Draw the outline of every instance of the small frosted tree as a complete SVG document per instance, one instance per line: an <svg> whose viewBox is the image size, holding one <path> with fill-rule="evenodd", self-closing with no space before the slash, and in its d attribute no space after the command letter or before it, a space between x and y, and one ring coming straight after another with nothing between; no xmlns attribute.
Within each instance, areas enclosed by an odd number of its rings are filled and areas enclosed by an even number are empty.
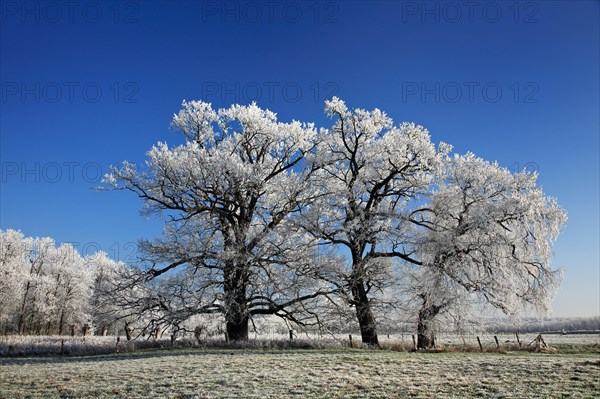
<svg viewBox="0 0 600 399"><path fill-rule="evenodd" d="M474 322L478 310L482 310L476 296L471 294L462 286L439 270L429 267L417 267L413 265L401 268L400 274L399 295L402 304L401 308L406 318L417 326L417 348L424 349L434 346L436 335L442 325L446 327L452 325L459 330L464 329L466 325Z"/></svg>
<svg viewBox="0 0 600 399"><path fill-rule="evenodd" d="M52 309L55 316L50 318L47 323L47 332L58 330L61 335L67 332L67 326L86 324L90 320L89 309L89 303L92 293L91 288L93 277L93 271L86 267L84 260L71 244L61 244L55 251L48 277L52 282L52 291L48 297L52 299L53 304Z"/></svg>
<svg viewBox="0 0 600 399"><path fill-rule="evenodd" d="M10 331L21 306L19 301L23 296L24 286L28 273L27 265L25 261L29 246L29 242L21 232L10 229L6 231L0 231L0 331Z"/></svg>
<svg viewBox="0 0 600 399"><path fill-rule="evenodd" d="M432 196L431 202L416 213L415 220L425 227L416 248L421 264L428 269L420 274L428 283L421 285L422 304L419 314L419 347L429 347L433 342L433 321L439 313L471 295L513 317L518 317L523 311L530 310L546 313L550 312L550 303L561 280L561 272L551 266L552 246L566 220L566 212L557 205L555 199L546 196L537 184L537 173L514 173L494 163L487 162L469 153L447 159L445 173L438 189Z"/></svg>
<svg viewBox="0 0 600 399"><path fill-rule="evenodd" d="M24 287L19 302L18 317L17 326L19 334L30 333L36 332L41 333L46 321L50 319L50 313L54 304L54 297L52 294L52 290L54 283L51 277L51 273L54 266L52 261L56 253L55 243L53 239L47 237L36 239L28 239L27 251L24 255L24 262L28 271L23 281Z"/></svg>
<svg viewBox="0 0 600 399"><path fill-rule="evenodd" d="M93 281L91 285L91 296L89 306L89 311L93 325L96 329L96 334L102 335L106 335L110 332L118 334L120 327L124 329L126 325L130 324L133 317L132 315L125 315L125 310L119 302L119 297L118 292L122 287L120 283L122 278L130 273L130 269L122 262L116 261L108 257L106 253L99 252L85 257L86 266L91 272L93 276Z"/></svg>

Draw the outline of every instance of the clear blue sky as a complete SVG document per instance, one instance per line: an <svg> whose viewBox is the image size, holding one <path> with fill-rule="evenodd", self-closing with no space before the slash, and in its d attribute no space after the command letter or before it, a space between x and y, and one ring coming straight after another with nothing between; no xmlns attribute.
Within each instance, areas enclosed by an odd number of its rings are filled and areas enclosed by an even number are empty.
<svg viewBox="0 0 600 399"><path fill-rule="evenodd" d="M565 268L565 281L553 305L557 316L600 315L599 236L599 70L599 1L475 2L386 2L242 2L76 1L72 2L2 1L0 6L1 154L0 229L19 229L29 236L50 236L61 242L77 242L80 249L91 251L100 248L121 259L132 259L131 242L160 235L161 220L140 217L141 202L129 193L92 191L109 165L125 160L141 162L150 146L160 140L175 144L182 140L167 127L183 99L205 99L217 107L256 99L260 106L274 110L284 121L292 118L324 125L323 100L335 93L353 107L381 108L397 121L413 121L428 127L434 140L450 142L461 153L469 151L513 169L537 169L545 192L556 197L569 214L569 222L555 247L555 264Z"/></svg>

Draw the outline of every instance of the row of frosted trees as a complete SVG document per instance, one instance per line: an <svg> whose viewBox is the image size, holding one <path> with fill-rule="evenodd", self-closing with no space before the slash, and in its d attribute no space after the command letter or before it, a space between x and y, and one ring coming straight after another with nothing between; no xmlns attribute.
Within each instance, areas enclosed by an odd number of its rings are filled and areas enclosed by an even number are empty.
<svg viewBox="0 0 600 399"><path fill-rule="evenodd" d="M221 315L228 339L246 340L253 320L260 316L275 316L297 326L326 328L346 319L349 308L365 344L378 346L378 327L389 314L415 313L420 347L432 346L435 323L441 316L462 320L480 306L494 308L514 317L525 311L547 312L561 277L559 271L551 266L552 246L566 220L566 213L538 187L537 173L513 172L470 154L451 154L452 146L442 143L434 146L426 129L411 123L395 124L382 110L349 109L342 100L335 98L325 103L325 112L333 121L330 127L318 128L312 123L277 121L277 115L254 104L215 110L203 101L183 102L181 111L173 116L172 127L183 135L181 144L158 143L150 149L144 166L124 162L105 177L105 189L132 191L144 202L144 212L165 218L164 237L139 243L145 267L122 280L113 304L147 316L149 325L179 326L197 315Z"/></svg>
<svg viewBox="0 0 600 399"><path fill-rule="evenodd" d="M92 333L104 335L117 332L124 327L119 313L111 307L105 294L114 284L114 279L126 266L109 258L102 252L83 257L71 244L57 245L52 238L37 238L25 237L20 231L10 230L0 232L0 334L69 334Z"/></svg>
<svg viewBox="0 0 600 399"><path fill-rule="evenodd" d="M381 110L348 109L344 102L336 98L326 102L325 113L334 120L330 127L317 129L313 123L280 122L274 113L252 104L216 110L202 101L184 102L171 125L182 134L183 142L173 146L161 142L149 149L147 162L141 167L125 162L105 177L104 189L132 191L144 202L144 212L165 218L163 238L140 242L141 263L133 268L109 259L103 253L82 257L68 244L57 246L50 238L32 239L12 230L2 232L0 267L0 320L2 333L66 334L73 325L86 325L98 335L121 330L152 336L189 329L189 321L207 317L222 321L222 329L229 340L246 340L256 319L273 317L296 329L335 331L357 327L365 344L378 346L378 328L391 325L390 320L414 320L420 348L433 345L436 322L451 320L460 324L485 309L494 308L514 317L525 311L547 312L560 279L560 272L551 266L552 244L566 220L566 213L538 187L536 173L513 172L470 154L451 154L452 147L444 142L434 146L426 129L408 122L397 125Z"/></svg>

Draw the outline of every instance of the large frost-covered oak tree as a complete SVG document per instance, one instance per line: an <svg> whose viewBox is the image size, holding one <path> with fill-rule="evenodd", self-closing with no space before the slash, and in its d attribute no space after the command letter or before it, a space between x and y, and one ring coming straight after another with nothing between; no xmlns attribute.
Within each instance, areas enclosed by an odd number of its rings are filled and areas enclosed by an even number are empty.
<svg viewBox="0 0 600 399"><path fill-rule="evenodd" d="M186 137L185 144L173 147L158 142L148 153L149 159L144 170L126 162L119 168L114 168L105 181L110 188L134 191L144 202L146 212L168 215L163 239L142 243L142 249L152 266L146 273L148 279L163 275L163 291L149 303L155 309L184 318L199 313L224 313L228 338L232 340L244 340L248 338L249 319L255 314L273 314L297 323L308 323L308 319L315 315L307 304L329 293L328 287L313 278L318 264L314 256L316 242L298 226L296 215L319 195L310 179L315 171L305 160L315 151L318 135L313 125L298 122L280 123L273 112L259 108L254 103L248 106L234 105L226 109L213 110L210 104L198 101L184 102L182 110L173 117L172 126Z"/></svg>
<svg viewBox="0 0 600 399"><path fill-rule="evenodd" d="M349 271L340 271L338 284L345 289L347 302L355 308L363 343L378 346L377 326L372 307L375 293L384 286L389 276L381 266L386 264L385 259L398 259L413 263L419 263L413 256L411 208L422 195L429 193L441 158L450 147L442 144L439 152L431 142L429 134L423 127L408 123L394 126L391 119L383 112L377 109L370 111L361 109L349 110L343 101L335 97L326 103L325 112L336 120L334 126L324 132L319 145L317 161L322 172L318 181L326 195L321 198L318 206L309 208L304 214L303 223L307 230L315 237L337 247L344 247L349 253Z"/></svg>

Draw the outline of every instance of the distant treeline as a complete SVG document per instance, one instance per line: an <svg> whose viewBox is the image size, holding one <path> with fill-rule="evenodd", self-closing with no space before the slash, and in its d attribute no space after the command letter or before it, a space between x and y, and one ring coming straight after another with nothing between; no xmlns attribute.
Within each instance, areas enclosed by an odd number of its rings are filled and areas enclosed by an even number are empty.
<svg viewBox="0 0 600 399"><path fill-rule="evenodd" d="M486 323L487 328L489 332L506 333L518 332L529 333L567 332L594 331L600 331L600 316L576 318L554 318L546 320L542 320L533 318L522 319L517 325L509 320L497 320Z"/></svg>

